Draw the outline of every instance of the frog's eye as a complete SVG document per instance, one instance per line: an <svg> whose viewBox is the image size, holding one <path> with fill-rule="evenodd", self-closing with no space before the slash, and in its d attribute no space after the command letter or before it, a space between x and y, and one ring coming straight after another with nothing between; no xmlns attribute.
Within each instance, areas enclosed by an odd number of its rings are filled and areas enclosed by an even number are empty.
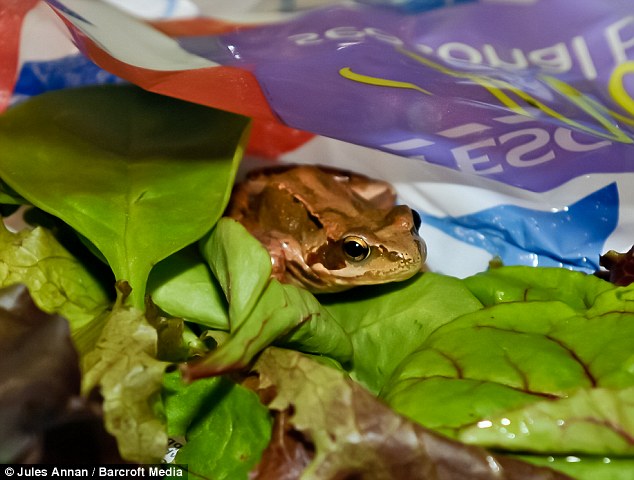
<svg viewBox="0 0 634 480"><path fill-rule="evenodd" d="M348 259L357 262L364 260L369 256L370 252L370 248L367 243L363 238L356 236L347 236L343 241L343 250Z"/></svg>
<svg viewBox="0 0 634 480"><path fill-rule="evenodd" d="M414 223L414 227L416 232L420 229L422 222L421 218L419 214L416 210L412 210L412 214Z"/></svg>

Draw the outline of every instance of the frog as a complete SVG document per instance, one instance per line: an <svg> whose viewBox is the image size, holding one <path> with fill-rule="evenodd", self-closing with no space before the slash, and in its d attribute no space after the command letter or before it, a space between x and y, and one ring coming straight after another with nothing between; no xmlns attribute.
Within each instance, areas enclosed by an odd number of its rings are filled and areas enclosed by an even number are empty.
<svg viewBox="0 0 634 480"><path fill-rule="evenodd" d="M287 165L253 170L235 186L225 216L235 219L266 248L271 258L271 276L281 282L300 286L314 293L334 293L358 286L404 281L424 270L427 248L419 233L421 219L417 212L405 205L396 205L396 191L390 183L350 171L316 165Z"/></svg>

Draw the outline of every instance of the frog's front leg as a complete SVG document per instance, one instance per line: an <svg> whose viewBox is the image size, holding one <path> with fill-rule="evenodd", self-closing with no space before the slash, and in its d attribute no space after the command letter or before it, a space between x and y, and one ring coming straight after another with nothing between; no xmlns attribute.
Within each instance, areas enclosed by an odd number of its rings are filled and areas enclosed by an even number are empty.
<svg viewBox="0 0 634 480"><path fill-rule="evenodd" d="M268 251L271 258L271 267L272 265L271 277L283 282L287 282L286 276L287 268L286 264L285 247L282 240L274 239L269 239L265 246Z"/></svg>
<svg viewBox="0 0 634 480"><path fill-rule="evenodd" d="M315 291L314 287L323 283L321 279L313 273L308 265L304 261L299 243L292 238L289 238L284 235L280 239L273 235L261 241L264 244L270 255L272 268L271 277L276 279L285 284L291 284Z"/></svg>

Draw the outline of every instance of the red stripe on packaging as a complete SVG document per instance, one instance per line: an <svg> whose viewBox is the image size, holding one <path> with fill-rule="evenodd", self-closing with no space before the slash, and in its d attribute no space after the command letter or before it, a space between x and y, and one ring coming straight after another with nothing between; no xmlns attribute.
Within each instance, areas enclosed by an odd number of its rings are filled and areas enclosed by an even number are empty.
<svg viewBox="0 0 634 480"><path fill-rule="evenodd" d="M189 70L169 71L158 71L138 67L119 61L98 47L89 39L83 36L78 41L80 48L100 67L147 90L251 117L253 121L252 135L249 145L249 153L269 158L276 158L299 147L315 136L311 133L291 128L283 124L269 106L257 80L250 72L233 67L219 66Z"/></svg>
<svg viewBox="0 0 634 480"><path fill-rule="evenodd" d="M3 0L0 9L0 113L8 107L18 74L18 68L20 41L20 33L22 28L23 20L27 13L37 4L37 0Z"/></svg>

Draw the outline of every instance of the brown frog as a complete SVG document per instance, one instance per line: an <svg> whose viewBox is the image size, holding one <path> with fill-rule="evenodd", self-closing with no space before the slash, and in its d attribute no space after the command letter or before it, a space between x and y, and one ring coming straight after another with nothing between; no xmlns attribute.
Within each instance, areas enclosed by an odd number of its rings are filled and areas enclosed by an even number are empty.
<svg viewBox="0 0 634 480"><path fill-rule="evenodd" d="M336 292L360 285L375 284L405 280L422 270L426 255L426 247L418 232L421 217L405 205L395 205L395 191L389 183L354 173L316 166L289 166L252 172L234 190L227 214L238 221L268 249L272 260L272 276L283 282L298 284L315 293Z"/></svg>

